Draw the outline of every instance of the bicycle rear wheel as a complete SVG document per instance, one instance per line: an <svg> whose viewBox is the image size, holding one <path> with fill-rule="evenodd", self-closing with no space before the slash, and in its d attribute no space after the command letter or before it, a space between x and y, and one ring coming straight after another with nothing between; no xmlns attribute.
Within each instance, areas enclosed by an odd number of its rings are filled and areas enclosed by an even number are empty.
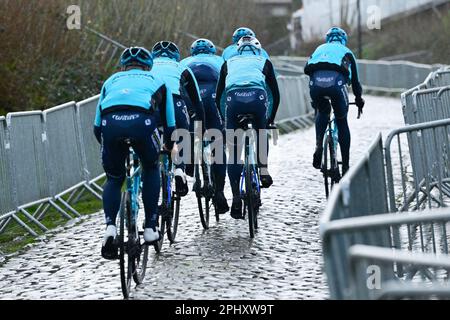
<svg viewBox="0 0 450 320"><path fill-rule="evenodd" d="M198 207L201 223L204 229L207 230L209 229L209 225L211 208L214 206L213 200L214 194L214 187L208 178L212 176L209 172L210 168L204 163L201 167L198 163L195 167L195 177L196 181L194 187L194 191L196 194Z"/></svg>
<svg viewBox="0 0 450 320"><path fill-rule="evenodd" d="M176 238L178 227L179 218L180 206L180 201L181 201L180 197L174 194L172 196L170 208L170 213L166 218L167 236L170 242L170 243L174 243Z"/></svg>
<svg viewBox="0 0 450 320"><path fill-rule="evenodd" d="M324 181L326 198L328 199L333 188L335 184L339 182L339 168L334 141L328 134L327 138L326 145L324 149L322 170L324 177Z"/></svg>
<svg viewBox="0 0 450 320"><path fill-rule="evenodd" d="M253 171L253 166L247 163L246 168L246 175L245 179L246 191L246 203L248 215L249 228L250 238L254 238L257 228L257 214L255 198L256 186L254 186L253 179L254 172Z"/></svg>
<svg viewBox="0 0 450 320"><path fill-rule="evenodd" d="M133 259L128 254L128 245L130 236L129 229L129 221L131 221L131 205L128 193L124 192L122 195L120 210L120 217L119 240L119 254L121 286L123 295L125 299L129 298L133 276Z"/></svg>

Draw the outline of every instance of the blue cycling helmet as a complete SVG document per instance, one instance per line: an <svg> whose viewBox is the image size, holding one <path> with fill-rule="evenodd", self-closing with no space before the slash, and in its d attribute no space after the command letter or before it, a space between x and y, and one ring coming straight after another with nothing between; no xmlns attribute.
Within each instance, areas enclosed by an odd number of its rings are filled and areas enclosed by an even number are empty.
<svg viewBox="0 0 450 320"><path fill-rule="evenodd" d="M131 47L124 50L120 58L120 67L126 67L133 64L138 64L147 67L151 69L153 66L153 57L151 53L146 49L142 47Z"/></svg>
<svg viewBox="0 0 450 320"><path fill-rule="evenodd" d="M332 27L327 33L326 38L326 42L328 43L335 42L339 42L344 45L347 45L348 39L347 33L342 29L337 27Z"/></svg>
<svg viewBox="0 0 450 320"><path fill-rule="evenodd" d="M243 27L241 27L236 30L233 35L233 43L236 44L237 44L242 37L247 36L256 37L256 35L254 31L249 28Z"/></svg>
<svg viewBox="0 0 450 320"><path fill-rule="evenodd" d="M167 57L171 59L173 59L179 62L181 60L181 56L180 51L176 44L172 42L168 41L160 41L155 44L152 50L153 56L154 58L163 57Z"/></svg>
<svg viewBox="0 0 450 320"><path fill-rule="evenodd" d="M217 51L215 46L213 42L207 39L197 39L191 46L191 55L193 56L197 55L201 53L212 54L216 54Z"/></svg>

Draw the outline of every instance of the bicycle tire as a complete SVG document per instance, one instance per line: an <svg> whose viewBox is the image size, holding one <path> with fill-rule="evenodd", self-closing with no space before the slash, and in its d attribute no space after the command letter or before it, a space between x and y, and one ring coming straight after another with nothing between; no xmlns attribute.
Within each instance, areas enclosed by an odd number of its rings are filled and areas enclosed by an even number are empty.
<svg viewBox="0 0 450 320"><path fill-rule="evenodd" d="M149 246L145 242L143 238L144 230L140 231L137 229L138 223L136 222L135 226L136 230L135 231L137 235L137 240L135 244L137 252L133 260L132 269L133 278L136 284L139 285L143 283L145 277L148 260Z"/></svg>
<svg viewBox="0 0 450 320"><path fill-rule="evenodd" d="M246 175L245 179L246 191L246 201L248 216L250 238L254 239L256 230L255 227L255 221L256 217L254 198L254 190L252 178L253 178L253 169L252 165L248 164L248 160L246 166Z"/></svg>
<svg viewBox="0 0 450 320"><path fill-rule="evenodd" d="M132 262L131 262L127 252L128 238L128 233L127 236L127 241L125 241L125 237L126 221L130 221L131 216L131 212L129 204L130 203L128 193L125 191L122 195L120 210L120 217L119 240L119 258L120 270L121 286L123 295L125 299L128 299L130 295L132 278Z"/></svg>
<svg viewBox="0 0 450 320"><path fill-rule="evenodd" d="M172 201L171 205L172 215L166 219L167 233L167 237L172 245L175 242L177 233L179 220L180 206L180 201L181 201L179 197L175 195L172 196Z"/></svg>
<svg viewBox="0 0 450 320"><path fill-rule="evenodd" d="M328 155L329 151L330 151L328 147L329 145L329 141L330 137L328 135L327 137L326 144L324 148L323 149L323 157L322 170L324 178L324 182L325 192L326 197L328 200L330 193L330 186L329 182L330 174L328 162Z"/></svg>
<svg viewBox="0 0 450 320"><path fill-rule="evenodd" d="M201 169L200 164L195 164L195 180L196 178L195 187L195 191L197 199L198 209L201 222L202 225L205 230L209 230L210 207L210 200L208 197L204 197L203 192L205 184L204 181L203 165ZM202 202L204 198L204 203Z"/></svg>

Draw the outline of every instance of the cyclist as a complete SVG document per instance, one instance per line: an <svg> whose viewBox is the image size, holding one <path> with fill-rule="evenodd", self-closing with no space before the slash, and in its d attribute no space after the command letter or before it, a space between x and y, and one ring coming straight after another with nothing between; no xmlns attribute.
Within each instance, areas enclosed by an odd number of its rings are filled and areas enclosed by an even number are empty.
<svg viewBox="0 0 450 320"><path fill-rule="evenodd" d="M116 259L118 255L115 239L117 235L116 218L119 211L121 199L121 189L126 175L124 163L129 153L129 148L124 139L129 139L134 150L140 158L143 168L143 185L142 194L145 211L145 223L144 238L146 242L151 243L160 240L160 233L157 225L160 184L158 161L161 146L154 113L158 109L164 126L165 141L164 149L171 151L174 145L170 138L175 128L175 118L171 91L162 80L153 76L150 72L153 65L153 59L149 51L141 47L132 47L125 50L122 54L120 60L121 71L111 76L103 85L97 108L94 129L95 136L102 146L102 163L107 176L107 180L103 195L103 205L105 213L107 226L101 252L103 257L107 259Z"/></svg>
<svg viewBox="0 0 450 320"><path fill-rule="evenodd" d="M328 32L326 36L326 43L318 47L309 60L305 68L305 74L309 75L311 79L310 84L310 89L312 101L312 105L317 114L316 121L316 149L313 158L313 166L317 169L321 169L321 159L323 151L323 140L327 127L332 106L335 114L339 137L339 142L341 149L343 168L343 176L348 171L349 167L351 138L347 118L349 107L349 102L347 84L352 84L353 92L356 98L356 105L362 110L365 104L362 94L362 87L359 80L356 60L354 55L351 50L347 48L348 37L345 31L337 27L333 27Z"/></svg>
<svg viewBox="0 0 450 320"><path fill-rule="evenodd" d="M216 104L220 104L222 94L226 95L226 126L227 130L235 130L239 128L238 117L241 114L254 114L256 121L254 124L256 130L263 130L264 134L267 135L266 128L274 122L280 101L280 96L277 81L272 63L262 55L261 44L255 37L245 36L238 43L238 55L225 62L222 67L219 81L217 89ZM242 201L240 197L239 182L243 166L238 163L241 146L238 146L234 153L234 159L229 159L228 172L233 195L233 202L231 212L231 216L236 219L242 219ZM267 165L267 161L260 161L267 158L267 152L258 158L260 170L261 187L268 188L274 183L268 171ZM269 87L273 95L273 108L269 114L267 111L269 103L265 87ZM234 141L228 141L228 148L236 148ZM267 136L262 139L266 140Z"/></svg>
<svg viewBox="0 0 450 320"><path fill-rule="evenodd" d="M176 123L178 129L190 130L190 126L191 122L204 120L204 112L197 82L190 69L184 66L180 63L181 57L180 52L175 43L168 41L160 41L155 44L152 51L154 59L154 65L151 72L152 74L162 78L166 83L173 95ZM181 196L186 196L189 191L185 172L186 168L186 163L181 163L176 166L175 177L177 193ZM183 96L188 96L192 104L192 108L188 109ZM183 150L181 150L180 155L182 157ZM178 142L181 142L181 137Z"/></svg>
<svg viewBox="0 0 450 320"><path fill-rule="evenodd" d="M255 32L251 29L246 27L241 27L235 30L232 38L233 44L232 44L225 49L222 55L223 59L226 61L239 54L237 49L237 45L239 41L242 37L247 36L256 37L256 36ZM261 55L266 58L269 59L269 55L268 54L265 50L261 48Z"/></svg>
<svg viewBox="0 0 450 320"><path fill-rule="evenodd" d="M207 130L212 129L220 130L224 135L224 125L215 102L216 93L216 89L220 71L224 61L222 57L216 55L217 50L213 42L207 39L199 39L194 41L191 47L191 56L183 60L182 64L191 69L198 83L205 113L205 127ZM225 144L222 139L223 149L223 159L216 159L216 163L212 165L216 186L215 202L217 206L218 213L223 214L229 211L229 207L224 193L224 189L226 173L226 163Z"/></svg>

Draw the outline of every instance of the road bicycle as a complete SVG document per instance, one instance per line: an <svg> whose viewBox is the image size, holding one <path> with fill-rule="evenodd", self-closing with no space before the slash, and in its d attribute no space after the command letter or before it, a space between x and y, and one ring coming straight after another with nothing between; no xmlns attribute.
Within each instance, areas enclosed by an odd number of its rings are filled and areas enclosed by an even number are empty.
<svg viewBox="0 0 450 320"><path fill-rule="evenodd" d="M240 189L241 198L244 203L244 208L243 212L244 218L248 217L250 238L254 238L258 228L258 218L260 207L262 206L261 195L261 189L259 169L257 161L257 140L255 136L255 130L253 130L255 118L254 114L244 114L238 116L238 122L245 133L244 138L244 166L241 174ZM269 130L276 130L275 125L267 128Z"/></svg>
<svg viewBox="0 0 450 320"><path fill-rule="evenodd" d="M129 139L125 141L130 149L130 153L126 160L126 190L122 193L119 217L119 232L118 237L119 257L121 286L124 298L128 299L130 295L132 280L138 285L142 283L145 276L148 259L149 246L145 242L143 236L145 223L144 218L139 216L140 204L139 200L141 195L142 185L142 170L138 156L133 151L131 147L131 143Z"/></svg>
<svg viewBox="0 0 450 320"><path fill-rule="evenodd" d="M342 162L338 161L337 154L338 156L338 148L339 144L338 135L338 130L335 116L332 110L330 116L326 133L324 137L323 144L323 148L321 170L323 174L326 198L328 199L332 189L334 185L339 183L341 178L341 172ZM362 109L359 109L358 114L358 119L360 119L362 114ZM356 105L356 103L351 103L348 105Z"/></svg>

